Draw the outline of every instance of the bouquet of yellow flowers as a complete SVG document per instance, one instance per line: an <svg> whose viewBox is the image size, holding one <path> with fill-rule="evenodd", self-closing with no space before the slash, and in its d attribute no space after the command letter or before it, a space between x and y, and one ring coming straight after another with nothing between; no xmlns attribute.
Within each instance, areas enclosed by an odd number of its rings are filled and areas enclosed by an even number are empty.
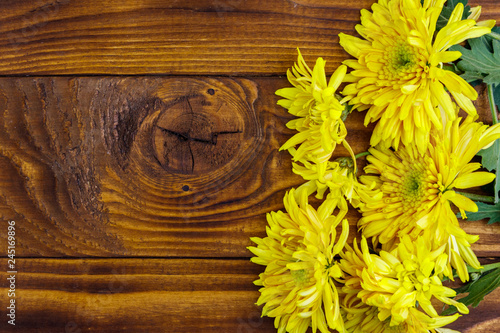
<svg viewBox="0 0 500 333"><path fill-rule="evenodd" d="M359 37L339 34L340 44L352 58L345 60L328 79L325 73L325 61L319 57L311 70L299 50L297 63L286 73L291 86L275 92L282 98L278 104L297 117L286 124L298 132L280 147L292 155L293 172L303 177L304 183L296 189L290 189L284 197L284 210L267 214L266 238L251 238L256 245L248 248L255 256L250 260L266 267L255 283L261 287L257 305L263 305L262 314L274 318L277 332L303 333L311 326L313 332L446 332L443 327L469 311L467 305L474 305L499 284L481 285L481 278L495 276L500 282L500 264L481 266L471 246L480 237L468 234L460 227L459 218L500 220L500 216L489 216L491 206L499 208L500 145L496 141L500 136L494 96L500 94L500 37L494 21L479 21L481 7L468 7L465 1L448 3L444 0L380 0L368 10L361 10L361 23L356 26ZM367 152L355 153L348 142L348 132L344 122L353 110L365 111L365 125L376 122ZM477 121L478 116L473 102L478 96L471 83L487 85L494 124L490 126ZM361 215L358 224L359 238L348 244L349 226L346 217L349 209L356 209ZM444 281L459 278L471 296L456 300L457 291L444 285ZM494 195L490 197L466 191L494 182ZM350 156L334 159L334 151L338 145L344 146ZM357 168L357 159L367 156L363 172ZM316 209L308 202L311 195L322 201ZM435 308L436 300L447 306L443 312ZM479 273L473 281L469 281L471 272ZM473 159L477 155L482 156L482 164Z"/></svg>

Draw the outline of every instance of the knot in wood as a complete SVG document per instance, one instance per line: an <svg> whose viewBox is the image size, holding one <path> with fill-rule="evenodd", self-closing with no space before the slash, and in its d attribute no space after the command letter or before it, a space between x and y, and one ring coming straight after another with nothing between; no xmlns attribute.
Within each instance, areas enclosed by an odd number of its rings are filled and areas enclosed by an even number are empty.
<svg viewBox="0 0 500 333"><path fill-rule="evenodd" d="M245 112L229 95L216 89L204 87L202 91L176 97L172 102L165 105L161 111L153 130L153 140L155 156L162 167L169 172L187 174L199 174L209 172L219 168L229 162L240 147L245 124L242 116Z"/></svg>

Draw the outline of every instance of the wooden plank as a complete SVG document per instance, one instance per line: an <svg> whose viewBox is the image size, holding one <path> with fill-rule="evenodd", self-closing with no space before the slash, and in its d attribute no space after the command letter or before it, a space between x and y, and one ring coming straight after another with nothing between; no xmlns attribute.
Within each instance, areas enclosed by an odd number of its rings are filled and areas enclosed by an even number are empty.
<svg viewBox="0 0 500 333"><path fill-rule="evenodd" d="M498 287L490 294L486 296L476 308L469 307L470 311L468 315L463 315L455 322L447 326L448 328L457 330L463 333L493 332L498 332L498 330L500 307L500 290Z"/></svg>
<svg viewBox="0 0 500 333"><path fill-rule="evenodd" d="M355 34L354 26L359 22L361 9L370 7L374 0L353 1L345 0L277 0L273 1L261 0L248 1L240 0L198 0L154 1L116 0L103 2L96 0L39 0L35 1L3 1L0 10L0 75L139 74L283 75L295 58L296 48L300 47L305 55L314 59L320 56L326 59L330 71L348 56L338 44L338 36L340 32ZM495 0L470 1L482 5L484 18L500 19L500 9Z"/></svg>
<svg viewBox="0 0 500 333"><path fill-rule="evenodd" d="M4 317L0 322L0 332L75 333L96 331L101 332L233 332L239 333L275 332L272 318L260 318L260 308L254 304L259 296L258 287L252 283L263 268L246 260L174 259L23 259L17 261L16 289L16 328L8 327ZM500 310L500 289L485 297L483 304L455 322L452 327L461 331L467 330L475 325L486 325L497 316ZM8 289L4 272L1 272L0 294L3 299ZM1 259L2 267L6 266L5 259Z"/></svg>
<svg viewBox="0 0 500 333"><path fill-rule="evenodd" d="M19 256L149 256L200 257L248 257L249 236L264 236L267 212L283 208L282 199L286 189L302 184L302 179L292 173L289 153L277 150L293 133L284 126L290 117L276 102L275 90L287 85L285 79L193 78L182 77L166 78L141 77L131 78L89 77L83 78L0 78L0 219L16 221ZM480 235L480 240L475 246L478 256L493 256L500 253L499 228L480 222L468 222L463 224L468 232ZM362 125L363 113L355 112L348 118L349 140L355 152L366 151L371 130ZM353 210L349 215L353 239L359 214ZM340 147L336 152L337 156L348 155ZM0 247L6 243L6 235L2 233Z"/></svg>
<svg viewBox="0 0 500 333"><path fill-rule="evenodd" d="M292 133L283 126L289 118L284 110L277 106L273 91L286 84L283 79L264 79L253 81L241 79L147 78L71 78L1 79L1 145L1 218L17 220L20 255L31 256L131 255L150 256L247 256L245 244L249 245L248 237L263 234L266 212L280 208L284 192L288 187L302 183L301 179L292 174L289 155L277 149ZM361 133L366 131L359 118L352 131L354 137L367 138Z"/></svg>
<svg viewBox="0 0 500 333"><path fill-rule="evenodd" d="M273 332L272 319L260 319L260 309L254 304L258 296L258 287L252 284L261 268L245 260L212 260L116 259L72 260L56 259L23 259L17 261L16 300L16 328L11 330L4 317L0 322L0 332L27 332L74 333L95 331L102 332L247 332L258 329L264 332ZM5 300L8 289L4 272L2 272L0 298ZM3 268L7 263L2 260ZM5 316L5 308L1 313Z"/></svg>

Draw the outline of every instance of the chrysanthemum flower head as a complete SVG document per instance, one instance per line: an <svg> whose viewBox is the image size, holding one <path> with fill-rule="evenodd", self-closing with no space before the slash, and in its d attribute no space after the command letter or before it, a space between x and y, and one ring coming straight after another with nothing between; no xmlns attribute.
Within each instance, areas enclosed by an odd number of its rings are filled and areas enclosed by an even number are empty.
<svg viewBox="0 0 500 333"><path fill-rule="evenodd" d="M461 333L456 331L441 328L456 320L459 315L451 316L446 316L434 318L429 316L415 308L410 308L407 319L399 325L390 326L390 318L382 321L378 318L379 311L378 307L370 306L364 303L356 296L348 298L346 294L341 294L341 311L344 317L346 332L351 333L443 333Z"/></svg>
<svg viewBox="0 0 500 333"><path fill-rule="evenodd" d="M288 80L294 86L277 90L276 94L284 98L277 103L287 109L289 113L299 117L288 122L287 127L299 131L283 145L279 150L287 150L299 145L293 157L295 161L305 158L316 163L321 163L329 160L337 144L343 141L347 133L342 117L345 107L337 97L335 93L345 76L347 67L342 65L335 71L328 82L325 73L325 62L322 58L318 58L313 70L310 69L299 51L297 63L287 73Z"/></svg>
<svg viewBox="0 0 500 333"><path fill-rule="evenodd" d="M303 177L307 182L300 186L296 192L296 196L302 195L302 192L306 192L308 196L316 192L316 198L323 199L326 191L327 193L325 202L337 207L342 210L347 210L347 201L354 207L357 208L365 202L371 201L373 197L380 199L383 194L378 190L374 190L375 183L369 184L359 183L356 174L356 161L350 157L343 157L318 165L306 161L302 163L293 163L293 172ZM322 166L325 169L321 170Z"/></svg>
<svg viewBox="0 0 500 333"><path fill-rule="evenodd" d="M373 200L360 207L362 217L357 224L366 238L373 237L375 242L386 244L385 249L390 250L400 237L407 234L414 239L421 235L431 240L433 247L439 247L445 243L451 266L457 269L460 277L464 282L468 277L465 262L476 268L481 267L470 247L479 237L466 234L459 226L458 220L450 205L455 204L465 218L465 211L475 212L478 208L475 203L455 190L481 186L490 182L495 178L494 174L477 170L481 167L480 163L470 163L477 152L492 143L495 139L500 138L500 125L489 126L473 121L472 117L468 117L462 123L460 118L450 122L441 130L434 130L424 154L419 154L415 143L401 146L397 152L387 148L370 148L371 156L366 157L369 164L364 168L367 174L360 177L361 182L377 183L376 187L384 193L380 200Z"/></svg>
<svg viewBox="0 0 500 333"><path fill-rule="evenodd" d="M361 10L361 24L355 27L363 39L340 33L340 43L348 53L357 58L343 62L353 69L345 78L345 82L351 82L342 92L356 110L368 110L365 119L365 125L378 120L371 138L371 145L374 146L380 143L386 147L393 146L396 150L401 142L406 145L415 141L420 154L426 149L431 128L441 128L446 119L456 119L456 110L452 105L451 94L458 105L470 115L476 116L476 110L471 101L477 99L477 92L464 80L454 73L443 68L443 63L448 63L458 59L462 54L457 51L447 51L450 47L467 39L481 36L490 32L496 22L488 21L478 24L472 19L461 20L464 6L458 3L449 20L447 25L435 34L437 20L446 0L380 0L372 6L372 11ZM446 111L443 119L440 110Z"/></svg>
<svg viewBox="0 0 500 333"><path fill-rule="evenodd" d="M339 309L338 294L334 279L341 277L342 273L334 257L343 249L348 235L348 222L344 218L345 212L335 216L327 205L321 205L316 211L308 202L306 196L302 196L297 204L293 189L284 198L286 212L279 211L268 214L267 238L251 238L258 246L248 248L256 257L251 258L252 262L266 266L265 270L254 283L262 286L257 304L264 304L263 315L275 318L275 327L281 332L304 333L311 325L314 333L318 330L323 333L330 332L328 328L342 330L343 322ZM341 225L341 232L338 236L336 227Z"/></svg>
<svg viewBox="0 0 500 333"><path fill-rule="evenodd" d="M366 239L362 238L360 249L355 241L353 249L346 245L346 250L341 253L342 258L340 265L345 273L345 282L341 292L341 301L342 310L345 315L346 327L349 332L425 332L449 324L458 318L458 314L451 316L440 316L430 302L433 297L447 304L456 306L461 313L468 313L468 309L462 304L449 298L456 295L455 291L442 285L441 278L447 268L447 256L444 252L444 246L437 249L432 249L429 241L422 237L414 241L406 235L396 248L390 252L382 251L378 254L370 253Z"/></svg>

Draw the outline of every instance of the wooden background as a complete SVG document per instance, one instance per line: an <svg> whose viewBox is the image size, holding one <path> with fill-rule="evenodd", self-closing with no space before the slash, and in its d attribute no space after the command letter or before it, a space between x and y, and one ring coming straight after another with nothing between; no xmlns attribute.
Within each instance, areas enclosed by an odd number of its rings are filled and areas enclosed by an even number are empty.
<svg viewBox="0 0 500 333"><path fill-rule="evenodd" d="M289 85L283 73L294 63L298 46L311 66L318 56L325 57L329 74L348 55L339 47L337 33L355 34L361 8L369 8L374 0L176 0L169 1L151 0L40 0L26 1L0 0L0 207L2 268L0 274L0 332L275 332L272 319L260 317L260 309L254 305L259 291L252 283L263 268L249 262L249 236L264 236L266 212L282 208L282 198L286 190L302 183L300 178L292 174L289 154L277 150L293 133L284 126L291 117L276 104L275 90ZM500 293L497 289L477 308L450 326L466 332L499 332ZM464 230L482 237L473 247L483 263L500 260L500 226L480 222L463 222ZM7 326L7 244L6 233L8 220L16 221L16 327ZM366 150L371 128L362 127L363 114L355 112L348 120L349 141L357 153ZM496 0L472 1L483 6L483 19L500 19L500 9ZM484 121L491 122L483 86L478 88L481 96L477 104ZM358 214L351 212L349 216L353 237Z"/></svg>

